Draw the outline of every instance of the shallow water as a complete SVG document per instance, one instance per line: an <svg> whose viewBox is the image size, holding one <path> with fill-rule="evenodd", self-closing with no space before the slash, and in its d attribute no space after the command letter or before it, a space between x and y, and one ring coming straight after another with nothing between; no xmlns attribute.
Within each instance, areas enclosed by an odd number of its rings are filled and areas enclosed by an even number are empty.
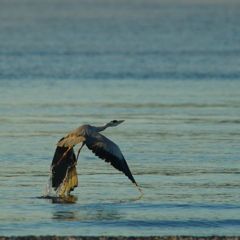
<svg viewBox="0 0 240 240"><path fill-rule="evenodd" d="M185 2L181 4L135 1L130 3L101 1L97 9L95 1L83 2L70 1L68 6L62 1L23 2L19 5L14 1L3 1L4 10L0 24L2 32L0 39L5 48L1 49L0 98L0 150L1 154L0 183L0 235L10 236L25 235L114 235L139 236L162 235L240 235L239 147L240 137L239 50L239 5L229 1L227 5L218 1L198 5ZM79 185L68 198L42 198L42 192L48 180L50 166L57 140L80 125L87 123L97 126L114 119L126 119L119 127L107 129L103 134L119 145L137 182L145 194L140 198L139 192L125 176L95 156L85 147L81 153L78 165ZM42 8L46 9L42 13L38 10Z"/></svg>

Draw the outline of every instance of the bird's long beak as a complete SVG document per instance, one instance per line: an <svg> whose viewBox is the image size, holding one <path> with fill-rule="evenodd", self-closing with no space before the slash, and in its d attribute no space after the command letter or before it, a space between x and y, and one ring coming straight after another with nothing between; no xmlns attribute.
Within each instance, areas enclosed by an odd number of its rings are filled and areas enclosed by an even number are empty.
<svg viewBox="0 0 240 240"><path fill-rule="evenodd" d="M120 120L117 122L122 123L126 120Z"/></svg>

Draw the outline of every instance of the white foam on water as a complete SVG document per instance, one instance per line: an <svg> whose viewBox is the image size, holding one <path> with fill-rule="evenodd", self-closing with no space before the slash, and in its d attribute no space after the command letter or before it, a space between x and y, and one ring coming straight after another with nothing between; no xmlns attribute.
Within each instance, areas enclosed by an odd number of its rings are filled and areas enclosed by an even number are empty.
<svg viewBox="0 0 240 240"><path fill-rule="evenodd" d="M67 178L70 167L71 166L69 166L66 172L66 175L63 181L60 185L53 194L52 191L52 177L53 177L52 172L52 168L51 166L50 171L47 183L45 185L44 189L42 191L42 197L59 197L61 195L61 191Z"/></svg>
<svg viewBox="0 0 240 240"><path fill-rule="evenodd" d="M49 197L53 195L51 195L52 187L52 168L51 166L50 171L47 183L45 185L44 189L42 191L42 197Z"/></svg>

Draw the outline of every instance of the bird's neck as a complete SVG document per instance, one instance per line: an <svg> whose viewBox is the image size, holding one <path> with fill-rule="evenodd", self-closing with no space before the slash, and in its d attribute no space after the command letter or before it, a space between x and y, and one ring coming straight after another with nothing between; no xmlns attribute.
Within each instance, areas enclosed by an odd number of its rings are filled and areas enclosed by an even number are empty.
<svg viewBox="0 0 240 240"><path fill-rule="evenodd" d="M108 126L109 128L108 124L104 124L104 125L99 127L95 127L95 130L98 132L104 131Z"/></svg>

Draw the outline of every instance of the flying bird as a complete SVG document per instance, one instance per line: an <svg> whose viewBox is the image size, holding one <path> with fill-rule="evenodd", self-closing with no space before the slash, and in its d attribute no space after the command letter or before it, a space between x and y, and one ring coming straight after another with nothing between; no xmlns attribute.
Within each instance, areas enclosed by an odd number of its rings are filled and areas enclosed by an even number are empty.
<svg viewBox="0 0 240 240"><path fill-rule="evenodd" d="M85 145L98 157L106 162L110 162L113 167L122 172L127 176L138 189L142 193L141 189L137 184L119 147L113 142L101 134L99 133L110 127L118 126L119 124L124 122L124 120L114 120L103 125L104 126L97 127L89 125L83 125L77 128L59 140L52 162L51 166L52 172L52 186L56 191L62 183L63 185L61 189L60 195L64 194L65 192L69 193L74 190L74 188L78 186L78 181L76 167L79 155L82 149ZM79 149L76 157L73 147L79 143L83 143Z"/></svg>

